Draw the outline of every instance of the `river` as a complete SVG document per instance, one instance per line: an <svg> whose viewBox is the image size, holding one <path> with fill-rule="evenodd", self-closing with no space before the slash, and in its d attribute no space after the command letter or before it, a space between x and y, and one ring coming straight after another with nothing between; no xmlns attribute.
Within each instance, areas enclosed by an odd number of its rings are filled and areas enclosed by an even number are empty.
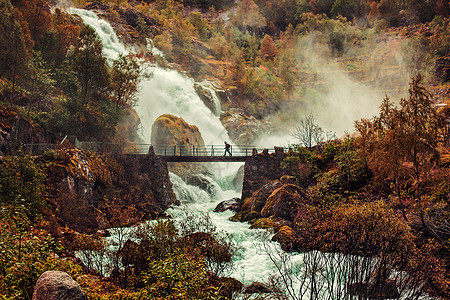
<svg viewBox="0 0 450 300"><path fill-rule="evenodd" d="M231 274L226 274L239 280L245 284L249 284L254 281L264 281L272 271L272 263L262 249L261 241L257 241L261 230L250 229L248 223L232 222L228 220L234 213L230 211L220 213L212 212L219 202L240 196L240 191L234 190L232 182L234 176L242 163L216 163L208 170L214 175L211 180L216 186L217 194L211 195L197 187L186 184L180 177L172 173L170 175L175 194L182 205L169 209L168 213L175 218L182 215L184 210L194 214L208 214L217 228L232 234L233 238L241 249L239 254L235 259L235 267ZM164 69L156 65L151 65L153 77L141 81L139 91L139 99L137 103L136 110L140 117L143 127L142 137L146 142L150 142L151 127L155 119L159 116L167 113L182 117L187 122L198 127L206 144L222 144L224 140L230 140L226 131L216 115L207 108L196 93L193 80L174 70ZM109 64L121 54L126 54L133 50L126 48L119 40L110 24L91 11L71 8L69 12L80 16L84 23L94 28L101 40L104 48L103 53ZM159 50L152 48L154 52L159 53Z"/></svg>
<svg viewBox="0 0 450 300"><path fill-rule="evenodd" d="M175 194L182 205L170 208L167 212L175 218L181 217L186 210L192 214L208 214L216 227L231 234L234 240L241 249L239 254L235 258L235 268L228 276L234 277L247 285L255 281L264 282L274 271L274 265L263 249L263 242L260 238L261 230L250 229L248 223L232 222L228 220L234 213L230 211L218 213L212 212L219 202L236 197L240 197L241 191L235 191L232 181L242 163L218 163L212 165L209 171L213 174L209 180L214 187L215 193L209 194L197 187L186 184L177 174L170 173L170 177ZM190 124L198 127L204 139L207 144L222 144L224 140L230 140L226 131L216 115L207 108L196 93L193 80L174 70L164 69L155 64L149 66L153 74L152 78L146 78L141 81L139 91L139 99L137 103L136 110L140 117L144 129L141 138L150 144L151 127L155 119L163 114L171 114L181 117ZM69 12L80 16L84 23L95 29L103 44L103 53L109 65L121 54L126 54L133 51L124 46L119 40L110 24L100 18L94 13L86 10L70 8ZM314 255L292 253L288 255L292 261L301 265L305 259L311 259ZM326 291L319 296L311 299L342 299L344 298L332 296ZM282 253L278 244L269 242L270 247L274 252ZM332 288L344 289L346 285L340 282ZM335 269L340 272L339 266L333 265L327 265L330 270ZM155 54L162 54L157 48L148 47ZM289 295L290 299L301 299L302 296ZM409 299L406 292L400 299ZM305 295L309 294L307 284L304 291ZM426 296L413 299L432 299ZM345 299L353 298L346 295ZM110 240L115 238L114 233ZM298 270L291 265L292 269Z"/></svg>

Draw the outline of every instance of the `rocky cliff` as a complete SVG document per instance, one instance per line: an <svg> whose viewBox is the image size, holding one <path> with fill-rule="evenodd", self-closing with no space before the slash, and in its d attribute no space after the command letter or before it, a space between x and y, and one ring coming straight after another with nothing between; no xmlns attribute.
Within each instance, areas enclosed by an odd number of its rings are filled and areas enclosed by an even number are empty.
<svg viewBox="0 0 450 300"><path fill-rule="evenodd" d="M92 232L98 229L129 225L145 219L151 219L165 214L166 209L172 205L178 203L173 192L167 168L167 164L154 155L122 155L112 156L92 153L87 156L83 150L66 148L48 154L40 159L47 169L48 203L50 207L47 217L61 226L68 227L81 232Z"/></svg>
<svg viewBox="0 0 450 300"><path fill-rule="evenodd" d="M252 116L246 115L242 109L232 108L227 111L222 112L220 115L220 120L223 125L226 129L229 135L236 144L245 145L250 145L263 133L267 134L271 128L270 124L266 121L261 121Z"/></svg>
<svg viewBox="0 0 450 300"><path fill-rule="evenodd" d="M55 142L55 137L36 124L35 124L30 121L25 119L13 110L0 104L0 156L15 154L20 149L22 149L24 144L47 144ZM34 148L30 145L23 151L33 150Z"/></svg>

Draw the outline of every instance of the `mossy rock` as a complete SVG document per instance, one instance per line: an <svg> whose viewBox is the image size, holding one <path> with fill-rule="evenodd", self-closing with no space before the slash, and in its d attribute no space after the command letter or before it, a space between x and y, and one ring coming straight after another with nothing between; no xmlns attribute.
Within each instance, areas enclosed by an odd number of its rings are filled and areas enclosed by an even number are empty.
<svg viewBox="0 0 450 300"><path fill-rule="evenodd" d="M243 221L253 223L258 219L261 217L261 213L259 212L254 211L250 211L248 214L244 215Z"/></svg>
<svg viewBox="0 0 450 300"><path fill-rule="evenodd" d="M250 228L253 229L263 229L274 228L275 230L279 230L279 229L287 224L291 224L291 222L278 218L271 216L273 217L263 218L259 219L254 222Z"/></svg>
<svg viewBox="0 0 450 300"><path fill-rule="evenodd" d="M180 117L168 114L164 114L157 118L152 126L152 131L151 140L153 145L193 145L197 147L204 146L204 141L199 130L197 126L189 124Z"/></svg>
<svg viewBox="0 0 450 300"><path fill-rule="evenodd" d="M274 190L271 194L267 199L265 206L261 209L261 216L266 217L273 216L291 221L293 221L297 213L299 205L305 201L306 197L299 187L295 185L290 184L286 184Z"/></svg>
<svg viewBox="0 0 450 300"><path fill-rule="evenodd" d="M251 211L250 211L246 210L248 211L243 211L239 212L233 216L229 218L230 221L237 222L253 222L257 219L261 217L261 215L259 212Z"/></svg>
<svg viewBox="0 0 450 300"><path fill-rule="evenodd" d="M241 211L237 213L228 219L231 221L236 222L242 222L243 220L244 215L248 213L248 211Z"/></svg>
<svg viewBox="0 0 450 300"><path fill-rule="evenodd" d="M219 289L219 295L227 298L228 299L232 299L233 294L241 292L243 288L243 284L241 282L234 278L230 277L218 277L220 278L216 278L212 281L212 285L218 287Z"/></svg>
<svg viewBox="0 0 450 300"><path fill-rule="evenodd" d="M294 230L291 227L287 226L282 226L277 233L273 236L272 241L276 241L276 242L280 243L281 247L284 251L290 251L292 250L294 246L295 234Z"/></svg>
<svg viewBox="0 0 450 300"><path fill-rule="evenodd" d="M250 229L262 229L275 228L275 221L270 218L262 218L257 220L251 225Z"/></svg>
<svg viewBox="0 0 450 300"><path fill-rule="evenodd" d="M266 204L266 202L268 198L273 192L275 190L281 187L282 187L282 185L278 180L274 180L264 185L252 194L251 197L247 198L244 202L242 206L242 210L248 210L261 212L261 211Z"/></svg>

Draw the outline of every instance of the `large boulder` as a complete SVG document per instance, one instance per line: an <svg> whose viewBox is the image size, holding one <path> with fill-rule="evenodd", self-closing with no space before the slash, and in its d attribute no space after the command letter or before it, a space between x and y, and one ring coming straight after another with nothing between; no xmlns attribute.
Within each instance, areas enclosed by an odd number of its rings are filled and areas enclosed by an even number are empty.
<svg viewBox="0 0 450 300"><path fill-rule="evenodd" d="M278 180L274 180L264 185L255 192L254 192L250 198L244 200L244 202L241 208L241 211L250 211L261 212L261 211L264 207L268 198L273 192L275 190L281 187L282 185Z"/></svg>
<svg viewBox="0 0 450 300"><path fill-rule="evenodd" d="M261 211L261 216L266 217L273 216L291 221L293 221L297 213L300 204L304 203L305 197L304 193L298 186L291 184L286 184L274 190L271 194L267 199L265 204Z"/></svg>
<svg viewBox="0 0 450 300"><path fill-rule="evenodd" d="M253 283L246 287L243 293L246 294L256 294L271 293L272 291L271 289L264 284L262 283L257 282L253 282Z"/></svg>
<svg viewBox="0 0 450 300"><path fill-rule="evenodd" d="M151 143L157 147L159 145L182 145L189 146L187 145L196 146L204 146L204 141L199 130L197 126L193 125L190 125L180 117L168 114L164 114L156 119L152 126Z"/></svg>
<svg viewBox="0 0 450 300"><path fill-rule="evenodd" d="M293 229L289 226L282 226L278 231L272 238L272 241L275 241L279 243L284 251L290 251L294 248L295 238L295 233Z"/></svg>
<svg viewBox="0 0 450 300"><path fill-rule="evenodd" d="M32 300L87 300L86 296L77 282L72 279L67 273L59 271L47 271L42 274L39 278L36 284L32 298Z"/></svg>
<svg viewBox="0 0 450 300"><path fill-rule="evenodd" d="M257 120L255 117L246 115L242 109L235 108L231 108L231 109L220 114L220 120L223 125L226 129L231 139L237 144L245 145L249 145L253 143L261 134L269 132L271 128L269 122Z"/></svg>
<svg viewBox="0 0 450 300"><path fill-rule="evenodd" d="M170 154L174 152L179 156L180 152L184 155L191 155L194 150L204 146L204 141L197 126L189 124L180 117L168 114L164 114L157 118L152 126L152 130L151 141L157 154L164 154L163 152ZM169 171L185 178L193 173L209 174L207 169L208 165L204 163L168 163ZM169 148L164 146L172 146ZM174 145L177 145L175 149Z"/></svg>
<svg viewBox="0 0 450 300"><path fill-rule="evenodd" d="M236 279L231 277L215 277L211 276L210 281L213 286L218 287L219 287L219 295L224 297L227 299L232 299L234 294L241 292L243 287L242 283Z"/></svg>

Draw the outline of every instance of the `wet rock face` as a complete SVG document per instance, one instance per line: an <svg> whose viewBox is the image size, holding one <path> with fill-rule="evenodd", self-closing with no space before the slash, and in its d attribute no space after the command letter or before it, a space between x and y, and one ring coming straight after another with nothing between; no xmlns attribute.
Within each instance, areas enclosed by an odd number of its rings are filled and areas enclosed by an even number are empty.
<svg viewBox="0 0 450 300"><path fill-rule="evenodd" d="M89 162L83 150L79 149L63 149L61 151L65 157L67 157L68 166L66 168L68 173L66 177L62 179L62 184L65 189L70 192L78 195L83 198L92 198L92 195L95 182L95 178L90 168Z"/></svg>
<svg viewBox="0 0 450 300"><path fill-rule="evenodd" d="M35 124L33 124L22 118L15 112L8 108L0 104L0 156L14 154L25 144L49 144L54 143L54 137ZM28 145L22 149L24 152L35 154L40 154L31 152L32 151L38 151L37 146L32 146ZM16 97L11 92L11 96L5 92L0 96L7 97Z"/></svg>
<svg viewBox="0 0 450 300"><path fill-rule="evenodd" d="M161 145L185 145L204 146L204 141L199 130L197 126L193 125L190 125L180 117L168 114L164 114L157 118L152 126L152 131L151 140L152 144L156 146Z"/></svg>
<svg viewBox="0 0 450 300"><path fill-rule="evenodd" d="M187 184L199 187L200 188L205 191L213 198L217 196L219 192L219 187L215 181L211 178L202 174L195 174L193 175L189 175L185 180Z"/></svg>
<svg viewBox="0 0 450 300"><path fill-rule="evenodd" d="M139 22L143 22L148 26L157 26L159 22L155 19L150 17L145 14L134 9L129 7L127 8L120 8L119 11L119 15L124 18L128 25L135 27L135 28L139 26Z"/></svg>
<svg viewBox="0 0 450 300"><path fill-rule="evenodd" d="M270 131L271 127L269 123L264 121L258 121L255 117L246 115L241 109L233 108L228 111L222 112L220 115L220 120L223 125L226 129L229 135L236 144L248 145L254 142L262 133L266 133Z"/></svg>
<svg viewBox="0 0 450 300"><path fill-rule="evenodd" d="M236 191L242 191L244 176L244 165L242 165L238 170L234 178L233 179L233 185Z"/></svg>
<svg viewBox="0 0 450 300"><path fill-rule="evenodd" d="M72 279L67 273L59 271L47 271L42 274L39 278L36 284L33 295L32 300L87 300L86 296L77 282Z"/></svg>
<svg viewBox="0 0 450 300"><path fill-rule="evenodd" d="M131 7L124 7L114 8L106 4L97 1L88 4L83 8L85 9L93 11L98 15L108 20L109 22L114 28L117 34L123 42L130 44L141 44L145 45L145 39L146 37L158 35L160 32L158 21ZM145 30L141 29L145 28Z"/></svg>
<svg viewBox="0 0 450 300"><path fill-rule="evenodd" d="M205 80L201 82L195 82L194 87L196 92L205 105L211 110L211 112L217 116L221 113L221 99L217 96L222 94L218 92L224 92L218 86L218 85L208 80Z"/></svg>
<svg viewBox="0 0 450 300"><path fill-rule="evenodd" d="M179 204L172 189L172 184L169 178L167 163L163 161L158 157L153 155L129 155L120 162L124 167L124 171L130 184L139 186L142 193L147 195L151 195L155 202L152 206L150 203L142 203L140 199L136 199L135 205L143 211L147 211L158 214L163 214L168 207L174 204Z"/></svg>
<svg viewBox="0 0 450 300"><path fill-rule="evenodd" d="M121 141L128 141L139 144L144 144L138 133L139 131L139 126L141 125L141 121L139 116L136 111L132 108L127 108L124 113L124 115L122 119L116 128L117 138Z"/></svg>

